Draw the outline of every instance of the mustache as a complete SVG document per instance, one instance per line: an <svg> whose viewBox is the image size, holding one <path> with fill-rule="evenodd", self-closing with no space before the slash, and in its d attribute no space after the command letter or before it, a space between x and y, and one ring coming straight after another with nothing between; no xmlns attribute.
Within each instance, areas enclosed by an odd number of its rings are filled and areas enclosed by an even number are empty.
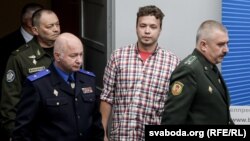
<svg viewBox="0 0 250 141"><path fill-rule="evenodd" d="M227 55L228 53L229 52L224 52L223 55L223 57Z"/></svg>

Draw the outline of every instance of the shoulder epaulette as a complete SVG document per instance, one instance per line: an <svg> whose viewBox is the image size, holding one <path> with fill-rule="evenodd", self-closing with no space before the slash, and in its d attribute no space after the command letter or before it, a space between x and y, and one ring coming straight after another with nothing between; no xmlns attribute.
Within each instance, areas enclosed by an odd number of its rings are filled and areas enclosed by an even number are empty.
<svg viewBox="0 0 250 141"><path fill-rule="evenodd" d="M24 50L30 47L29 46L27 43L21 46L17 49L12 52L13 55L15 55Z"/></svg>
<svg viewBox="0 0 250 141"><path fill-rule="evenodd" d="M78 71L84 74L89 75L95 77L95 74L91 72L81 69Z"/></svg>
<svg viewBox="0 0 250 141"><path fill-rule="evenodd" d="M27 77L30 81L34 81L49 74L50 74L50 71L48 69L44 69L44 70L38 72Z"/></svg>
<svg viewBox="0 0 250 141"><path fill-rule="evenodd" d="M197 61L197 57L193 55L192 55L188 58L187 59L184 63L185 64L189 65L192 64L196 59Z"/></svg>

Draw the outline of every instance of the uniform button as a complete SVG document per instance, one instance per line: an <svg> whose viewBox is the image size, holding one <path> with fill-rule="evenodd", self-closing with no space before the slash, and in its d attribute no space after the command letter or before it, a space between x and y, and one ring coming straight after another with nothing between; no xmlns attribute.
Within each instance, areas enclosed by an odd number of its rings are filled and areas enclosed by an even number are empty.
<svg viewBox="0 0 250 141"><path fill-rule="evenodd" d="M61 104L58 102L55 104L58 106Z"/></svg>
<svg viewBox="0 0 250 141"><path fill-rule="evenodd" d="M80 119L80 116L78 114L77 118Z"/></svg>
<svg viewBox="0 0 250 141"><path fill-rule="evenodd" d="M84 134L80 133L78 134L81 136Z"/></svg>
<svg viewBox="0 0 250 141"><path fill-rule="evenodd" d="M76 99L75 97L75 101L78 101L77 97Z"/></svg>

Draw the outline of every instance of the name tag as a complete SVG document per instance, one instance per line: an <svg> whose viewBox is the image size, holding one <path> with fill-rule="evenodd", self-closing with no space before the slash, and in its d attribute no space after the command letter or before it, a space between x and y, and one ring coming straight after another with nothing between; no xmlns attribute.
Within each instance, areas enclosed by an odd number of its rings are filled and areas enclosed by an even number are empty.
<svg viewBox="0 0 250 141"><path fill-rule="evenodd" d="M29 68L28 71L30 73L32 73L40 71L45 69L45 66L40 66L42 67Z"/></svg>

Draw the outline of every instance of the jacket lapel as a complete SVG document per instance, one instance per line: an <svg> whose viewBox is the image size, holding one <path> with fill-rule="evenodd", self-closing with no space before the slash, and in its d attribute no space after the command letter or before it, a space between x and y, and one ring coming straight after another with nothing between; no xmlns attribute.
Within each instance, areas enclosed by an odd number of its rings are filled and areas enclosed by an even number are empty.
<svg viewBox="0 0 250 141"><path fill-rule="evenodd" d="M76 82L75 80L76 84L75 91L76 97L79 95L82 89L83 85L81 85L85 83L81 81L83 80L80 80L80 76L77 76L80 74L76 73L75 77L76 75L75 79L76 77Z"/></svg>
<svg viewBox="0 0 250 141"><path fill-rule="evenodd" d="M64 81L63 78L62 79L56 71L53 65L53 63L50 67L50 69L52 73L51 75L53 75L51 78L53 79L51 80L53 84L54 88L59 89L67 94L72 95L74 95L73 88L72 90L71 86Z"/></svg>
<svg viewBox="0 0 250 141"><path fill-rule="evenodd" d="M224 82L225 81L221 80L221 84L220 85L218 78L219 80L218 76L216 76L215 72L212 70L211 65L200 52L195 49L193 53L195 55L196 55L203 66L203 70L205 74L209 79L211 82L219 92L225 101L228 102L226 94L226 89L224 89ZM221 76L220 73L219 74L221 79L223 78Z"/></svg>
<svg viewBox="0 0 250 141"><path fill-rule="evenodd" d="M225 90L224 89L222 85L223 84L220 84L218 80L220 78L217 78L216 74L212 71L211 67L204 66L207 67L207 72L205 69L205 73L208 78L209 78L212 83L218 90L222 96L225 101L226 99Z"/></svg>
<svg viewBox="0 0 250 141"><path fill-rule="evenodd" d="M222 87L224 88L226 100L229 105L230 102L230 96L228 95L230 95L225 82L221 74L218 75L220 75L221 83Z"/></svg>
<svg viewBox="0 0 250 141"><path fill-rule="evenodd" d="M74 92L70 85L65 82L61 82L59 85L61 86L59 86L61 90L68 94L73 95L74 95ZM64 81L64 80L63 79L63 81Z"/></svg>

